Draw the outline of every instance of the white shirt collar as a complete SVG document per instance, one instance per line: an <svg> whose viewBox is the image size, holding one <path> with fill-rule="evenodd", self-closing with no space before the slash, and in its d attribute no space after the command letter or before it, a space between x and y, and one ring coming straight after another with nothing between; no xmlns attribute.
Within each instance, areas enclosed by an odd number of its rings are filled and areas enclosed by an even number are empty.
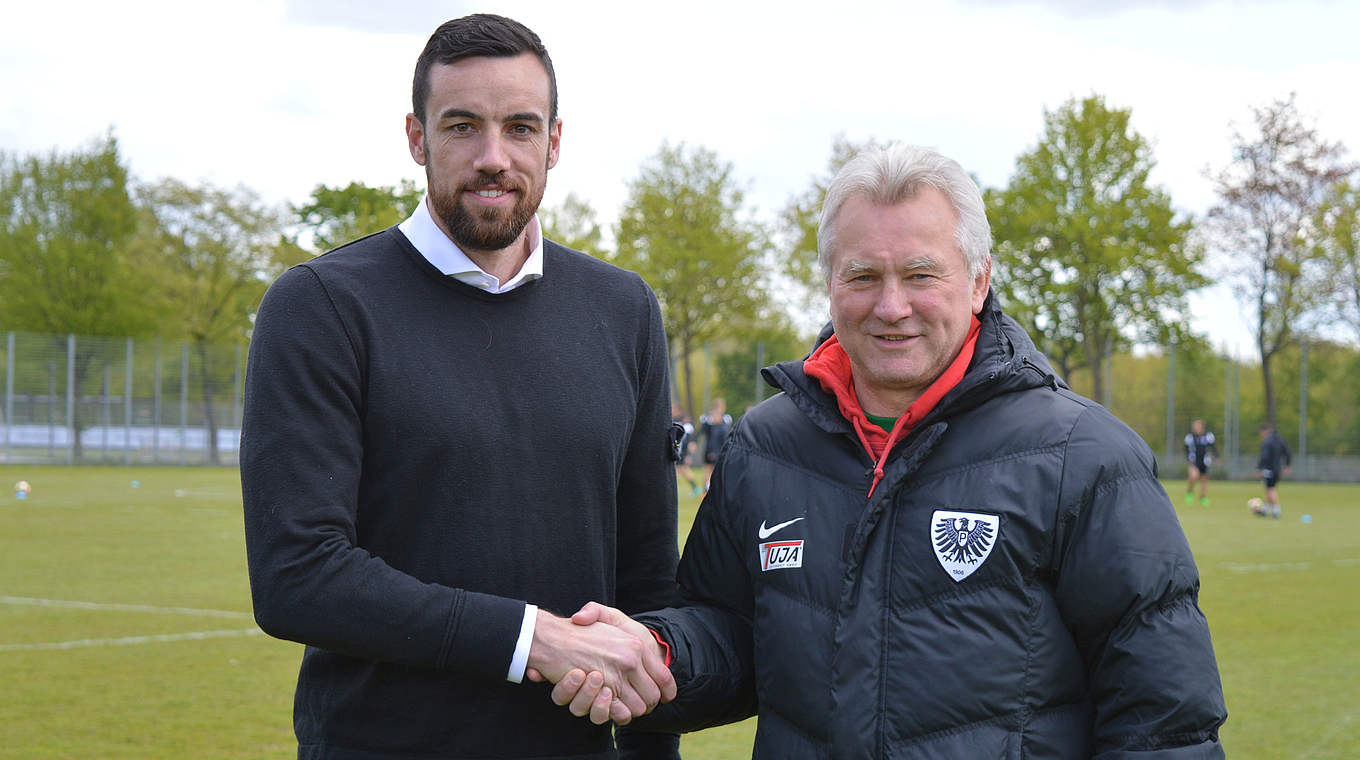
<svg viewBox="0 0 1360 760"><path fill-rule="evenodd" d="M543 244L540 225L536 215L532 217L525 229L531 248L530 255L517 274L503 284L475 264L436 224L428 210L428 192L410 216L398 225L399 230L404 234L422 256L441 272L460 281L491 293L503 293L543 276Z"/></svg>

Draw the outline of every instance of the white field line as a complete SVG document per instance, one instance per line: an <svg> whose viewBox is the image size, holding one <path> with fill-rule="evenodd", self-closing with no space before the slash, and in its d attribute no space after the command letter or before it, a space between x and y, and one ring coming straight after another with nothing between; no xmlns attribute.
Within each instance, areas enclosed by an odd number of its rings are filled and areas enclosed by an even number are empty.
<svg viewBox="0 0 1360 760"><path fill-rule="evenodd" d="M75 648L138 645L139 644L204 640L214 638L239 637L263 635L263 631L257 628L206 631L170 634L161 634L115 638L87 639L55 642L0 644L0 652L15 651L66 650Z"/></svg>
<svg viewBox="0 0 1360 760"><path fill-rule="evenodd" d="M189 497L192 498L204 498L223 499L234 498L231 493L211 490L175 489L173 493L176 497L181 498Z"/></svg>
<svg viewBox="0 0 1360 760"><path fill-rule="evenodd" d="M1302 760L1317 757L1325 758L1331 756L1318 754L1323 748L1331 745L1334 738L1340 734L1356 716L1355 712L1342 716L1339 720L1329 721L1331 729L1318 735L1312 745L1296 756Z"/></svg>
<svg viewBox="0 0 1360 760"><path fill-rule="evenodd" d="M1238 563L1228 562L1221 564L1228 571L1241 574L1255 572L1309 571L1319 566L1350 567L1360 565L1360 559L1334 559L1324 562L1316 562L1308 561L1277 563Z"/></svg>
<svg viewBox="0 0 1360 760"><path fill-rule="evenodd" d="M253 619L253 614L246 612L178 607L161 607L157 606L48 599L7 596L0 596L0 604L66 608L73 609L170 614L238 619Z"/></svg>

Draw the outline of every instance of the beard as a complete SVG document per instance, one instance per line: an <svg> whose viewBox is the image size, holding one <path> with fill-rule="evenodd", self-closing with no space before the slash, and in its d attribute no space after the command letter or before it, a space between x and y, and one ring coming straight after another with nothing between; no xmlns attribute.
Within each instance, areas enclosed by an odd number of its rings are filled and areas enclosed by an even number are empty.
<svg viewBox="0 0 1360 760"><path fill-rule="evenodd" d="M443 193L434 191L435 186L427 168L427 178L433 212L444 224L449 231L451 239L464 251L494 251L507 248L519 238L541 202L546 188L546 173L542 182L535 187L526 188L500 180L500 186L513 188L518 198L511 209L484 208L476 211L469 210L462 201L463 190L498 184L497 175L482 175L477 183L458 187L451 192Z"/></svg>

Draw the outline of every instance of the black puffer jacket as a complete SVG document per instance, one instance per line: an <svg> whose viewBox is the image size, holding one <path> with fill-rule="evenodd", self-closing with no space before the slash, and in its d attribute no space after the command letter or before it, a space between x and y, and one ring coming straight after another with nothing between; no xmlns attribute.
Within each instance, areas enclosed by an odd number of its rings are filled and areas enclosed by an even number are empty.
<svg viewBox="0 0 1360 760"><path fill-rule="evenodd" d="M966 376L895 450L871 499L872 462L831 397L794 362L765 369L766 379L785 391L745 414L732 434L684 550L678 578L693 606L640 616L672 644L681 697L641 722L651 728L694 729L759 713L755 758L1222 758L1217 730L1227 715L1207 623L1197 604L1199 575L1148 448L1130 429L1098 405L1067 390L1019 326L995 308L993 296L984 308L976 353Z"/></svg>

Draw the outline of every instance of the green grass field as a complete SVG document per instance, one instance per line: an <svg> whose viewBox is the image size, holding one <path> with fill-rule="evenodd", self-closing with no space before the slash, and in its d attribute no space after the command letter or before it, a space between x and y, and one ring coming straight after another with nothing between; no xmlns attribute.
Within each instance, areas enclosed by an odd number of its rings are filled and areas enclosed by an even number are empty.
<svg viewBox="0 0 1360 760"><path fill-rule="evenodd" d="M292 758L291 695L301 647L260 636L249 613L237 474L232 469L0 467L0 741L0 758ZM1213 483L1211 508L1181 506L1182 483L1169 483L1204 578L1201 603L1210 619L1231 715L1222 733L1230 758L1360 758L1360 505L1360 487L1284 483L1281 488L1286 514L1280 521L1252 517L1244 502L1260 489L1255 483ZM683 747L690 758L748 758L755 724L750 721L685 737ZM8 486L22 477L34 485L30 499L17 501ZM698 501L682 496L682 534L692 519Z"/></svg>

